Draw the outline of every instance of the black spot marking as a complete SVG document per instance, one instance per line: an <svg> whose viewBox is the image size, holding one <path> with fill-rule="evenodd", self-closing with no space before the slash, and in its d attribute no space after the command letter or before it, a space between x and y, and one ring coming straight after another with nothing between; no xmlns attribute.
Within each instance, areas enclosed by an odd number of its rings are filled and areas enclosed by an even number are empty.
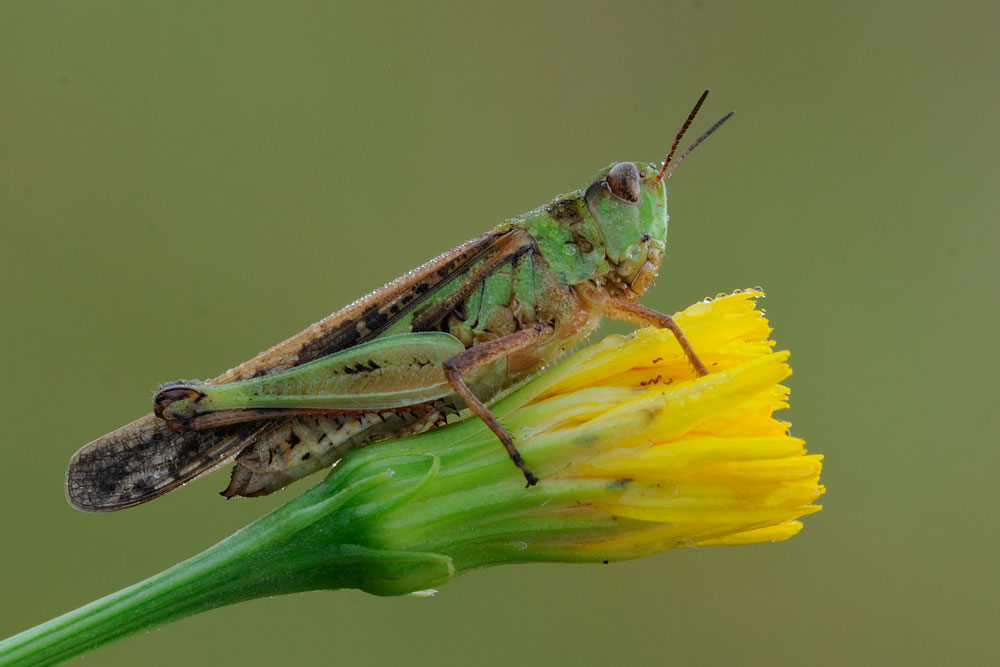
<svg viewBox="0 0 1000 667"><path fill-rule="evenodd" d="M187 460L192 460L198 456L201 453L202 449L201 443L196 439L192 439L183 444L179 449L179 453L181 457Z"/></svg>
<svg viewBox="0 0 1000 667"><path fill-rule="evenodd" d="M578 198L570 197L561 200L550 205L548 211L555 221L565 226L572 236L572 244L577 246L581 253L586 254L594 250L593 243L580 233L580 229L585 222L581 208L581 202Z"/></svg>
<svg viewBox="0 0 1000 667"><path fill-rule="evenodd" d="M293 431L290 435L287 440L288 444L293 447L301 442L301 438Z"/></svg>
<svg viewBox="0 0 1000 667"><path fill-rule="evenodd" d="M587 254L593 251L594 247L592 243L580 234L578 232L575 228L571 228L570 231L573 237L573 244L576 245L582 254Z"/></svg>
<svg viewBox="0 0 1000 667"><path fill-rule="evenodd" d="M582 213L580 209L579 202L576 198L566 198L553 203L548 207L547 211L557 222L570 224L570 225L583 223L584 221Z"/></svg>
<svg viewBox="0 0 1000 667"><path fill-rule="evenodd" d="M308 460L311 456L311 452L307 452L301 456L301 460L304 461Z"/></svg>
<svg viewBox="0 0 1000 667"><path fill-rule="evenodd" d="M132 493L138 496L144 496L148 494L151 489L149 483L144 480L139 479L135 481L132 485Z"/></svg>

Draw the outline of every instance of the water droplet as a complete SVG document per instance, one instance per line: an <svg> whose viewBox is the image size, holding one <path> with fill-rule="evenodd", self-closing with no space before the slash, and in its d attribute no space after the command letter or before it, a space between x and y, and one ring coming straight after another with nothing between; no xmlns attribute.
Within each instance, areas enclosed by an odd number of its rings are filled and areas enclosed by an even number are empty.
<svg viewBox="0 0 1000 667"><path fill-rule="evenodd" d="M414 597L432 597L437 594L438 591L435 589L427 589L425 590L415 591L410 593L409 596Z"/></svg>

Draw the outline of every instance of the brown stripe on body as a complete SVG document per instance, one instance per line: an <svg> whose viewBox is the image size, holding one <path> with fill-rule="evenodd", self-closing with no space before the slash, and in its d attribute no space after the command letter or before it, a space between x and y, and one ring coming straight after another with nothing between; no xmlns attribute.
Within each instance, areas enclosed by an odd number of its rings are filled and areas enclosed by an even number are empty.
<svg viewBox="0 0 1000 667"><path fill-rule="evenodd" d="M468 278L462 288L457 290L445 300L416 313L411 327L413 331L431 331L447 318L446 317L465 301L475 288L482 286L487 278L499 267L507 263L515 264L524 254L533 250L533 243L526 233L518 235L513 235L503 249L477 269Z"/></svg>
<svg viewBox="0 0 1000 667"><path fill-rule="evenodd" d="M466 242L402 276L247 361L210 380L209 384L220 384L278 372L373 339L409 313L424 300L425 295L441 287L451 278L473 263L507 247L502 241L518 235L519 230L515 228L502 228Z"/></svg>

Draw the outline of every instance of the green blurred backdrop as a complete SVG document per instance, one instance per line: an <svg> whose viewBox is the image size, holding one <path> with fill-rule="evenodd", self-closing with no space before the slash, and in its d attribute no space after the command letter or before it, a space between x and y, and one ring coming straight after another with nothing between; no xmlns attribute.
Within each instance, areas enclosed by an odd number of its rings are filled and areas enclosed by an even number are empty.
<svg viewBox="0 0 1000 667"><path fill-rule="evenodd" d="M997 599L996 277L997 217L998 13L994 3L896 2L665 2L423 6L406 3L1 3L0 10L0 260L2 303L0 635L6 636L154 573L208 546L309 486L307 481L266 500L222 502L225 472L145 506L112 515L87 515L69 509L62 492L65 462L79 446L147 411L151 392L163 380L214 375L446 249L585 181L610 160L659 160L701 89L714 89L696 131L732 107L738 115L672 178L669 259L645 303L671 312L717 292L762 284L778 343L793 351L792 431L826 456L824 508L793 541L772 545L680 551L617 566L507 566L460 577L431 599L377 599L350 590L262 600L204 614L117 644L90 657L92 664L335 664L844 664L848 662L975 663L995 654Z"/></svg>

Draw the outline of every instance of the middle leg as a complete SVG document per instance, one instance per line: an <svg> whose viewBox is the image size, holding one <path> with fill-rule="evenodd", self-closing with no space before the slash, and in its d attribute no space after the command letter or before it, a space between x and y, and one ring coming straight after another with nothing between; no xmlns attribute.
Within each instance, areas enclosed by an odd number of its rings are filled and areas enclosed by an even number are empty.
<svg viewBox="0 0 1000 667"><path fill-rule="evenodd" d="M473 346L445 361L443 365L445 375L459 397L463 399L469 407L500 439L512 461L523 473L529 487L537 483L538 479L527 467L521 455L516 448L510 435L493 414L473 393L462 377L475 369L491 363L516 351L529 346L554 332L553 326L545 324L538 324L500 338Z"/></svg>

